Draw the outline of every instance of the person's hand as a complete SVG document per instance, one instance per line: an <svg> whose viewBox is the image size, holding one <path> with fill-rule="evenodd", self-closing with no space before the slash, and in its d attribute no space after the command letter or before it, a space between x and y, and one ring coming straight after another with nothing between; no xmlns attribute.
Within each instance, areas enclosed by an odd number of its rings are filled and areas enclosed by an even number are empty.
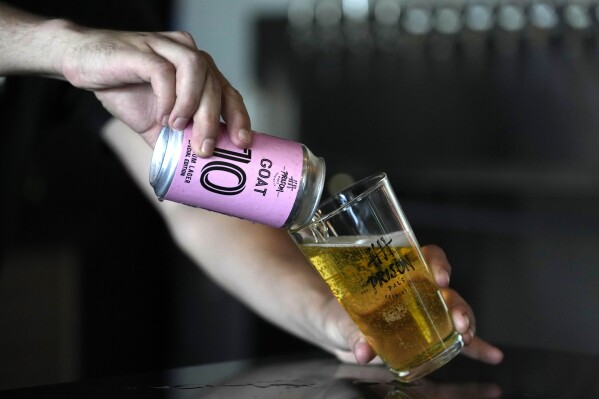
<svg viewBox="0 0 599 399"><path fill-rule="evenodd" d="M451 272L451 266L443 250L437 246L432 245L422 247L422 252L431 270L436 281L440 288L448 307L455 327L462 336L465 345L462 353L467 356L491 364L497 364L501 362L503 358L503 353L496 347L475 335L476 331L476 320L472 309L468 304L456 291L449 288L449 283Z"/></svg>
<svg viewBox="0 0 599 399"><path fill-rule="evenodd" d="M143 136L150 145L154 145L161 127L167 125L180 130L193 120L192 149L200 156L209 156L213 151L221 117L227 123L231 141L242 149L248 147L251 140L250 119L241 96L220 72L209 54L198 49L193 39L189 34L182 32L146 33L88 29L69 26L72 34L65 37L64 54L60 57L62 74L74 86L93 91L107 110Z"/></svg>
<svg viewBox="0 0 599 399"><path fill-rule="evenodd" d="M241 148L247 148L251 141L250 119L242 98L221 73L210 56L198 49L192 37L184 32L147 33L104 30L85 28L63 19L46 19L0 2L0 49L3 55L0 59L0 75L31 74L65 79L76 87L93 91L108 111L144 137L151 146L155 145L161 126L169 125L181 131L190 121L194 122L191 142L193 150L201 156L211 156L220 128L219 124L221 115L227 124L232 143Z"/></svg>
<svg viewBox="0 0 599 399"><path fill-rule="evenodd" d="M449 283L451 272L451 267L443 250L435 245L422 247L423 254L445 299L455 326L458 332L462 335L465 346L461 353L477 360L492 364L501 363L504 354L497 348L475 335L476 327L476 321L472 309L462 297L455 291L449 288ZM336 349L332 351L339 359L345 362L356 362L360 364L365 364L373 361L381 364L380 358L376 357L375 353L355 324L336 299L332 298L323 310L325 317L324 328L330 341Z"/></svg>

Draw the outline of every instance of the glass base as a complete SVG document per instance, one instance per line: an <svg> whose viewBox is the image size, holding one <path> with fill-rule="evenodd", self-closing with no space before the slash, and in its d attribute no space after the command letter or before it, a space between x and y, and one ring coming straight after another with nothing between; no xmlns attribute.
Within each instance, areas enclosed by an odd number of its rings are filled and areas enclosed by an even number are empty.
<svg viewBox="0 0 599 399"><path fill-rule="evenodd" d="M395 374L398 381L405 383L409 383L434 371L442 366L459 354L464 345L461 335L457 333L452 333L441 345L446 348L427 361L402 370L391 368L391 371Z"/></svg>

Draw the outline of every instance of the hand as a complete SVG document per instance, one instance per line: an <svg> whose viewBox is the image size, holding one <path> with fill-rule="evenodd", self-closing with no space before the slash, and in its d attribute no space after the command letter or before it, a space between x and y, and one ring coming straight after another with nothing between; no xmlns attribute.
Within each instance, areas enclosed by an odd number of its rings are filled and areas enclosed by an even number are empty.
<svg viewBox="0 0 599 399"><path fill-rule="evenodd" d="M502 351L475 335L476 321L472 309L457 292L449 288L449 281L451 273L451 267L443 250L435 245L422 247L422 252L445 299L455 326L458 332L462 335L465 346L461 353L477 360L492 364L500 363L503 358ZM356 362L360 364L365 364L373 360L378 363L382 362L375 353L357 327L336 300L332 298L325 308L325 330L334 347L333 353L341 360L345 362Z"/></svg>
<svg viewBox="0 0 599 399"><path fill-rule="evenodd" d="M220 115L227 122L231 141L242 149L248 147L251 140L250 119L242 98L217 68L209 54L198 50L192 37L183 32L143 33L87 29L69 26L76 34L66 36L66 49L62 58L62 74L74 86L93 91L107 110L143 136L150 145L154 145L162 126L167 124L180 131L193 119L192 148L197 154L204 157L211 155L219 129Z"/></svg>
<svg viewBox="0 0 599 399"><path fill-rule="evenodd" d="M462 336L465 346L461 353L467 356L477 360L492 364L497 364L501 362L503 358L503 354L499 349L480 338L475 335L476 327L476 320L472 309L464 299L455 291L449 288L449 283L451 272L451 267L443 250L437 246L430 245L422 248L423 254L444 297L449 309L455 327Z"/></svg>

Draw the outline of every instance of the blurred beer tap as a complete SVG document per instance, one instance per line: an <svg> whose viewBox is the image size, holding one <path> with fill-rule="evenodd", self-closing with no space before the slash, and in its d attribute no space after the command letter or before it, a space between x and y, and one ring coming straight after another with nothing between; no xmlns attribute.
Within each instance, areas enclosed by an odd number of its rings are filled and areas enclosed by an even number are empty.
<svg viewBox="0 0 599 399"><path fill-rule="evenodd" d="M429 1L413 0L407 3L406 8L401 21L403 30L410 35L419 36L428 34L433 29L433 20L432 15L433 7L433 3Z"/></svg>
<svg viewBox="0 0 599 399"><path fill-rule="evenodd" d="M402 33L402 39L400 43L399 49L401 56L408 60L412 60L416 62L410 69L415 73L420 73L421 65L421 60L426 56L427 44L429 40L429 34L433 29L433 11L434 9L433 2L424 0L410 0L406 2L400 21L400 30Z"/></svg>
<svg viewBox="0 0 599 399"><path fill-rule="evenodd" d="M474 32L489 32L493 27L495 23L494 16L494 1L490 0L485 1L481 0L477 1L470 1L467 5L464 14L464 23L465 27Z"/></svg>
<svg viewBox="0 0 599 399"><path fill-rule="evenodd" d="M369 52L373 49L373 36L371 30L371 13L369 0L342 0L343 24L343 29L347 45L350 51L357 54L365 54Z"/></svg>
<svg viewBox="0 0 599 399"><path fill-rule="evenodd" d="M543 0L541 1L533 1L530 6L529 13L529 17L531 25L539 29L548 30L556 28L559 23L559 19L554 2Z"/></svg>
<svg viewBox="0 0 599 399"><path fill-rule="evenodd" d="M288 31L291 42L295 49L302 52L311 49L315 43L315 6L316 0L290 0L287 13L288 27Z"/></svg>
<svg viewBox="0 0 599 399"><path fill-rule="evenodd" d="M570 28L577 31L585 31L589 30L592 25L588 1L571 1L563 6L563 10L562 12L565 24Z"/></svg>
<svg viewBox="0 0 599 399"><path fill-rule="evenodd" d="M436 8L434 14L434 27L436 31L444 35L454 35L460 32L463 26L462 15L462 10L464 5L464 1L458 1L454 0L450 1L440 2Z"/></svg>
<svg viewBox="0 0 599 399"><path fill-rule="evenodd" d="M295 48L300 51L321 50L328 51L341 49L344 45L341 29L342 29L342 9L341 0L290 0L287 12L288 29L291 41Z"/></svg>
<svg viewBox="0 0 599 399"><path fill-rule="evenodd" d="M517 52L522 40L522 35L527 23L525 5L522 1L516 0L507 0L500 3L497 8L496 15L496 28L494 37L495 43L495 48L498 54L511 56Z"/></svg>
<svg viewBox="0 0 599 399"><path fill-rule="evenodd" d="M497 12L497 24L499 28L504 30L507 32L517 32L522 30L525 26L527 22L523 2L521 1L504 1L499 4Z"/></svg>
<svg viewBox="0 0 599 399"><path fill-rule="evenodd" d="M482 55L487 51L489 43L492 38L493 30L495 26L495 11L496 1L492 0L474 0L467 3L464 10L464 28L462 32L461 44L465 55L472 60L480 60Z"/></svg>
<svg viewBox="0 0 599 399"><path fill-rule="evenodd" d="M342 50L345 44L343 33L343 9L341 0L318 0L316 3L314 16L316 32L316 40L323 50L328 51L337 51Z"/></svg>
<svg viewBox="0 0 599 399"><path fill-rule="evenodd" d="M592 0L589 6L589 13L590 13L593 20L593 25L597 26L598 24L599 26L599 1L597 0Z"/></svg>
<svg viewBox="0 0 599 399"><path fill-rule="evenodd" d="M559 15L556 9L556 5L553 1L545 0L533 0L529 6L528 11L527 42L537 47L545 47L551 39L558 34L560 24Z"/></svg>
<svg viewBox="0 0 599 399"><path fill-rule="evenodd" d="M588 1L581 0L575 1L571 0L562 7L562 16L564 28L563 46L565 51L570 58L577 58L582 56L585 50L584 47L587 41L593 37L593 26L590 11L590 5Z"/></svg>
<svg viewBox="0 0 599 399"><path fill-rule="evenodd" d="M433 13L433 30L428 44L429 48L429 53L432 59L436 61L444 61L449 59L454 55L458 40L458 36L463 28L463 23L462 12L465 2L464 0L445 0L438 3Z"/></svg>
<svg viewBox="0 0 599 399"><path fill-rule="evenodd" d="M377 47L383 51L394 51L398 49L400 38L400 19L403 7L401 0L378 0L374 2L373 11L374 28Z"/></svg>

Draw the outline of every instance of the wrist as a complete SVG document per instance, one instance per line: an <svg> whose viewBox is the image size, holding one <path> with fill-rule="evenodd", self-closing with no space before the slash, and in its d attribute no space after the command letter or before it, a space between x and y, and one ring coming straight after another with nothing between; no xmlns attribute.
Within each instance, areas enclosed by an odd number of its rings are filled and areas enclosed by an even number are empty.
<svg viewBox="0 0 599 399"><path fill-rule="evenodd" d="M64 72L68 70L69 60L74 58L74 54L77 48L83 39L82 28L70 21L62 19L53 19L40 22L38 31L41 37L40 44L46 49L39 54L45 55L44 60L40 60L39 64L41 68L38 72L47 76L62 79L68 80L68 75Z"/></svg>
<svg viewBox="0 0 599 399"><path fill-rule="evenodd" d="M32 74L64 79L63 68L64 59L68 49L79 41L78 27L74 23L61 19L52 19L48 20L7 7L0 6L0 22L0 51L3 55L0 59L0 74Z"/></svg>

